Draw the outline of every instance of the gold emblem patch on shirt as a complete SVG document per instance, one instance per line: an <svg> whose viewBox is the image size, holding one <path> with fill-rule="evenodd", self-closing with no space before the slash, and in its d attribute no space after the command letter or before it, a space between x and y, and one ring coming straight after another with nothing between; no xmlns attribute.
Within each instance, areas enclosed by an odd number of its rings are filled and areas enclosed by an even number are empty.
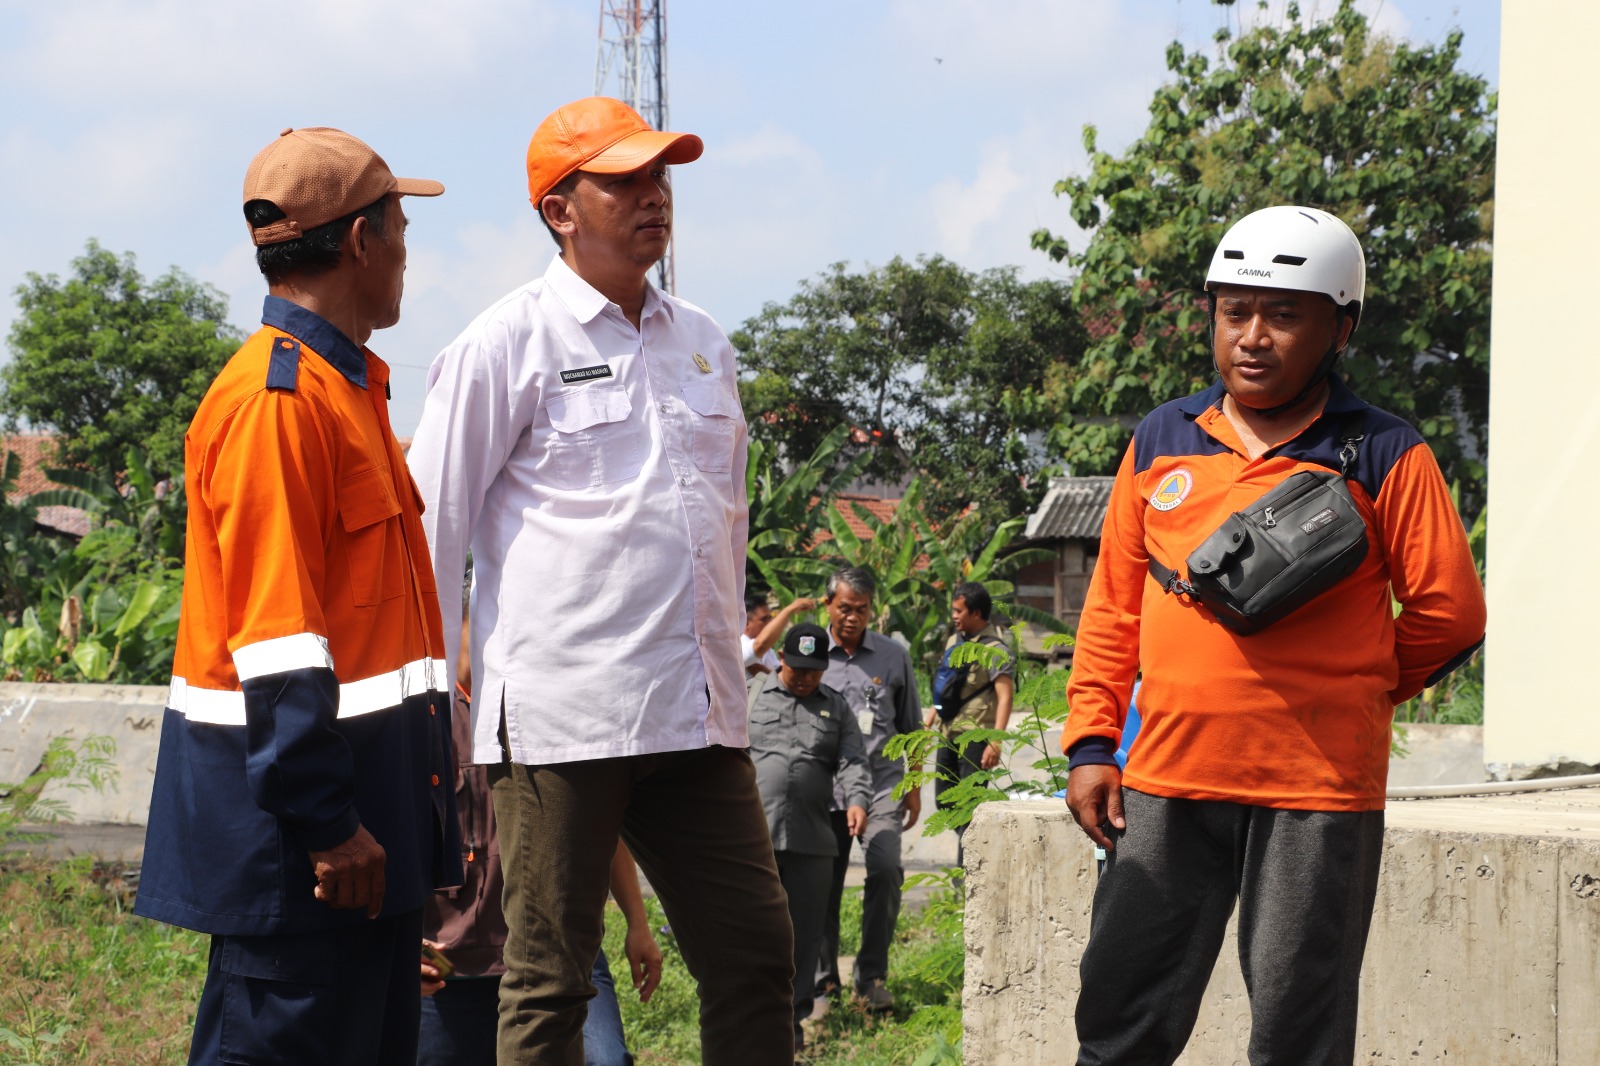
<svg viewBox="0 0 1600 1066"><path fill-rule="evenodd" d="M708 360L700 353L695 352L692 357L700 371L708 374L712 372L712 367Z"/></svg>

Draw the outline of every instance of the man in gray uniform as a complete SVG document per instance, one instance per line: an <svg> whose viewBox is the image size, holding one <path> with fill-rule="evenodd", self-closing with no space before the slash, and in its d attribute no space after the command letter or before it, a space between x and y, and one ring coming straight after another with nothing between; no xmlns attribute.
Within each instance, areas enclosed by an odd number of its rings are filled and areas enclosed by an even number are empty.
<svg viewBox="0 0 1600 1066"><path fill-rule="evenodd" d="M893 1000L886 986L889 947L895 931L902 898L901 836L920 819L921 795L914 789L897 804L892 793L904 776L905 765L882 754L891 736L919 731L923 725L917 687L908 651L888 636L868 629L877 584L869 571L851 566L829 576L824 590L832 640L824 683L842 694L855 717L866 744L873 789L865 831L860 836L866 867L860 949L855 962L854 988L870 1010L890 1010ZM833 820L838 849L829 901L817 993L824 996L841 985L838 970L839 912L852 841L847 826L843 798L836 788Z"/></svg>
<svg viewBox="0 0 1600 1066"><path fill-rule="evenodd" d="M838 849L829 818L835 780L849 799L845 814L849 835L858 836L865 827L872 782L858 725L841 695L821 683L827 662L828 635L822 627L807 623L792 627L785 636L778 672L753 678L749 687L749 747L794 930L794 1026L796 1050L804 1046L800 1023L812 1012L812 978L817 966L833 865Z"/></svg>

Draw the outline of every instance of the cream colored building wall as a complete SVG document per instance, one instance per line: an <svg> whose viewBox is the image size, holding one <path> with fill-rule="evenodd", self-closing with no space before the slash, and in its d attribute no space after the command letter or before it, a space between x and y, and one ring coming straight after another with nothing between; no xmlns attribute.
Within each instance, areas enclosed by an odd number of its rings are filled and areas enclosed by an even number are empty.
<svg viewBox="0 0 1600 1066"><path fill-rule="evenodd" d="M1489 485L1488 648L1486 667L1485 761L1498 770L1566 760L1600 764L1600 697L1591 670L1600 659L1600 586L1594 579L1600 554L1600 110L1600 67L1594 51L1600 36L1600 5L1591 0L1506 0L1502 13L1493 298Z"/></svg>

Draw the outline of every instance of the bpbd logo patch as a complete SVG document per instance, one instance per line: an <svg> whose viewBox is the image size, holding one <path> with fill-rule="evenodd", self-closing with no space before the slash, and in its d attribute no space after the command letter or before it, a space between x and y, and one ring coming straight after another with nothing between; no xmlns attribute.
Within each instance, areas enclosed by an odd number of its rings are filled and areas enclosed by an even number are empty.
<svg viewBox="0 0 1600 1066"><path fill-rule="evenodd" d="M1180 468L1163 477L1149 499L1151 506L1160 511L1169 511L1175 508L1185 500L1192 490L1194 484L1193 475L1185 468Z"/></svg>

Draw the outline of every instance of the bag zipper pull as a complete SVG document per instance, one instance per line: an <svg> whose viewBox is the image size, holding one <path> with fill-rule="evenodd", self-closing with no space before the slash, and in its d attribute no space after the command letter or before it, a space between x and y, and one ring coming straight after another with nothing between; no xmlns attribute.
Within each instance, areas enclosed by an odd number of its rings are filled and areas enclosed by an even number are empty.
<svg viewBox="0 0 1600 1066"><path fill-rule="evenodd" d="M1274 513L1274 508L1269 506L1264 509L1264 520L1263 524L1265 528L1274 528L1277 523Z"/></svg>

